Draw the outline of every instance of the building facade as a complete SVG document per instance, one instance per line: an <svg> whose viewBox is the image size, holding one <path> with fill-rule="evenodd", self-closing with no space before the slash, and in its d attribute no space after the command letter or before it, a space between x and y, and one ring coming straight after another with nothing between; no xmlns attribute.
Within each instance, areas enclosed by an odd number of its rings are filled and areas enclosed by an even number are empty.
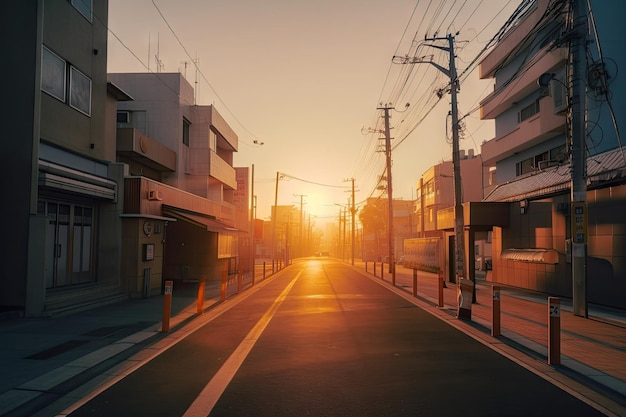
<svg viewBox="0 0 626 417"><path fill-rule="evenodd" d="M116 99L125 99L123 93L107 83L106 67L108 2L104 0L72 1L55 2L11 2L2 5L3 39L12 41L2 47L8 62L19 63L19 71L13 68L6 91L15 99L5 115L6 138L2 140L0 156L4 177L5 199L0 210L7 221L6 238L2 251L0 310L19 317L44 316L118 300L122 291L120 278L121 230L118 218L122 201L120 184L123 180L123 168L115 163L115 131L106 127L114 125Z"/></svg>
<svg viewBox="0 0 626 417"><path fill-rule="evenodd" d="M236 195L238 177L233 164L233 154L238 148L238 137L214 107L194 104L194 89L180 73L120 73L108 75L110 82L128 94L133 99L118 102L117 115L117 138L118 160L128 168L124 179L124 205L122 214L124 235L122 246L125 254L122 273L131 296L148 296L160 292L164 281L194 282L204 278L208 280L220 280L223 272L236 273L239 267L239 234L248 234L249 224L246 211L248 200ZM238 178L243 187L247 184L247 169ZM244 206L244 213L237 211L236 199Z"/></svg>
<svg viewBox="0 0 626 417"><path fill-rule="evenodd" d="M493 224L493 281L567 297L572 297L572 247L574 215L571 198L573 141L570 128L581 116L572 111L571 76L574 61L570 45L573 1L530 1L517 21L480 64L480 78L495 80L494 92L481 102L481 118L495 120L496 136L483 144L485 202L503 205L508 217L506 224ZM626 308L626 222L621 214L626 206L625 156L618 128L626 118L626 79L620 70L626 66L623 46L625 41L620 18L626 11L625 4L590 1L584 2L586 55L575 58L584 60L584 82L586 86L584 148L587 217L586 228L586 289L589 302Z"/></svg>
<svg viewBox="0 0 626 417"><path fill-rule="evenodd" d="M415 237L424 238L437 238L441 240L442 257L445 261L442 269L447 281L455 282L453 259L454 261L454 212L455 198L453 168L453 162L449 159L431 167L418 179L415 207ZM459 165L462 181L462 203L482 201L482 160L480 156L475 154L473 149L459 151ZM465 248L466 255L465 272L466 276L474 280L474 270L479 268L488 248L486 243L489 239L486 232L482 230L477 231L470 227L466 219L468 231ZM475 263L478 257L479 265Z"/></svg>

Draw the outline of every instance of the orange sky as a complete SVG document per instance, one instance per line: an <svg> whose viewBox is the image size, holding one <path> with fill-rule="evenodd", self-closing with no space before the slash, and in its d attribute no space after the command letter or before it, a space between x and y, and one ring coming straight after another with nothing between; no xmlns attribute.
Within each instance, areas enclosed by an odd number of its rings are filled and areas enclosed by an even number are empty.
<svg viewBox="0 0 626 417"><path fill-rule="evenodd" d="M451 147L446 140L446 116L449 110L449 94L426 116L426 106L435 95L434 90L445 86L446 76L427 63L408 66L391 64L392 55L427 55L446 66L445 53L433 47L415 47L426 37L445 36L448 32L456 33L457 65L460 74L517 7L519 1L470 0L463 2L412 0L375 1L371 0L132 0L109 0L109 72L157 72L157 52L164 72L182 72L193 86L197 79L198 104L214 104L240 138L239 152L235 156L234 166L255 166L255 193L258 197L257 218L268 218L274 200L276 172L288 174L279 182L278 205L298 205L303 194L304 210L321 220L337 218L340 204L348 204L348 178L356 178L356 204L381 193L373 191L385 165L384 153L376 151L379 135L365 132L370 128L382 129L378 104L392 101L398 111L392 112L392 136L399 142L393 152L393 198L413 199L416 182L423 172L436 163L451 158ZM490 82L478 81L478 72L474 70L461 85L459 105L461 115L474 108L492 88ZM493 137L493 124L479 120L477 112L465 118L465 135L460 148L480 150L480 143ZM192 60L197 60L197 72Z"/></svg>

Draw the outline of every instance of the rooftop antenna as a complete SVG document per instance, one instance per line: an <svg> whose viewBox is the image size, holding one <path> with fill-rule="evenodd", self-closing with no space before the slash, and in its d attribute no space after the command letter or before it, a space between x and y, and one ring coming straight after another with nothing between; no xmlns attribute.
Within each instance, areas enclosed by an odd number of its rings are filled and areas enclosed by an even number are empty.
<svg viewBox="0 0 626 417"><path fill-rule="evenodd" d="M197 103L197 99L199 94L198 88L199 88L198 80L199 64L199 59L196 51L196 57L194 61L193 62L195 66L195 71L194 92L194 105L198 104Z"/></svg>
<svg viewBox="0 0 626 417"><path fill-rule="evenodd" d="M157 34L157 52L155 56L155 60L156 62L157 68L156 72L159 73L164 69L164 65L160 59L160 43L159 34Z"/></svg>

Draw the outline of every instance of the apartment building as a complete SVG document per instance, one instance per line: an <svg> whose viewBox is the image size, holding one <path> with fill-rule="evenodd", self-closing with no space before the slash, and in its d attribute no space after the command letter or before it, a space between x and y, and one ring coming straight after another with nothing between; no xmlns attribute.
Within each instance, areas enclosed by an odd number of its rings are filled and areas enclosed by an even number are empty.
<svg viewBox="0 0 626 417"><path fill-rule="evenodd" d="M0 145L4 198L0 209L6 224L1 254L1 274L0 311L18 317L47 316L118 300L122 291L120 282L121 232L118 216L122 199L119 186L123 178L121 166L115 165L115 131L106 127L114 125L116 100L125 98L123 93L107 83L106 70L108 1L69 1L9 2L2 5L3 49L9 75L5 88L12 101L4 115L5 136Z"/></svg>
<svg viewBox="0 0 626 417"><path fill-rule="evenodd" d="M447 281L456 282L454 274L454 212L455 198L453 168L453 162L449 160L435 165L424 172L418 181L415 205L415 237L422 238L437 238L441 240L442 257L445 261L443 266L444 276ZM482 269L485 255L489 255L490 250L488 229L482 223L477 221L477 214L490 216L494 214L488 205L479 205L482 199L482 160L480 156L475 154L473 149L466 150L460 150L459 165L461 176L462 201L464 205L464 211L471 210L465 216L464 223L466 227L465 248L465 276L471 279L475 279L475 269ZM477 258L479 263L475 263Z"/></svg>
<svg viewBox="0 0 626 417"><path fill-rule="evenodd" d="M184 282L197 281L203 277L209 280L221 280L223 270L234 273L238 270L239 234L248 232L249 224L247 213L239 216L235 199L247 209L249 200L236 193L238 180L247 190L247 169L238 176L233 165L233 154L238 148L238 137L213 105L195 105L193 88L181 73L109 73L109 81L133 99L117 103L117 159L128 167L124 181L124 205L122 214L124 235L122 245L124 253L122 275L131 296L149 296L160 292L165 280Z"/></svg>
<svg viewBox="0 0 626 417"><path fill-rule="evenodd" d="M573 117L568 87L570 83L570 30L567 25L574 1L538 0L526 3L526 9L480 64L480 78L495 80L494 91L481 102L481 118L495 120L496 136L484 143L481 150L484 166L485 202L505 205L508 219L504 224L493 224L493 274L488 278L495 282L572 298L572 210L570 194L572 179L571 160L572 142L568 126ZM626 308L626 222L622 213L626 205L625 157L622 140L617 130L626 118L626 79L623 73L626 63L623 47L626 40L620 24L626 5L620 2L593 1L583 2L587 18L585 70L586 98L585 149L588 220L586 227L586 289L589 302ZM538 85L539 78L550 80L548 87Z"/></svg>

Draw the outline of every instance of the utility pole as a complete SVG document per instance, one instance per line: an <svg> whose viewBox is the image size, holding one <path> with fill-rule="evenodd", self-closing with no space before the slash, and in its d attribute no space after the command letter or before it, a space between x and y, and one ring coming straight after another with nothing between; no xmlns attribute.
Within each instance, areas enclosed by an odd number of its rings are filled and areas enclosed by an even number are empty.
<svg viewBox="0 0 626 417"><path fill-rule="evenodd" d="M275 246L277 215L277 205L278 191L278 187L280 172L277 172L276 174L275 193L274 206L272 214L272 248L271 252L272 256L272 264L275 259Z"/></svg>
<svg viewBox="0 0 626 417"><path fill-rule="evenodd" d="M390 118L390 114L389 111L394 108L387 105L383 107L379 107L378 110L384 110L384 124L386 164L387 183L388 205L389 205L388 212L388 246L389 252L388 257L389 267L389 271L392 275L392 279L395 283L395 271L394 248L393 225L393 192L392 181L391 162L392 164L391 155Z"/></svg>
<svg viewBox="0 0 626 417"><path fill-rule="evenodd" d="M352 202L351 211L351 264L354 265L355 255L355 217L356 213L355 202L355 188L354 184L355 180L354 178L349 178L344 181L351 181L352 186L351 189L351 204Z"/></svg>
<svg viewBox="0 0 626 417"><path fill-rule="evenodd" d="M586 288L587 274L586 268L587 250L587 198L585 141L586 135L586 54L587 12L584 0L571 0L570 28L572 32L569 57L568 56L569 72L568 94L571 100L571 214L572 278L573 282L572 291L573 311L576 316L588 317L588 312Z"/></svg>
<svg viewBox="0 0 626 417"><path fill-rule="evenodd" d="M300 235L298 245L299 256L303 256L303 238L304 234L303 233L303 198L307 196L308 195L293 195L296 197L300 197Z"/></svg>
<svg viewBox="0 0 626 417"><path fill-rule="evenodd" d="M250 220L250 239L251 265L252 283L255 279L255 265L256 251L254 227L255 220L256 214L256 205L254 191L254 163L251 166L251 177L250 210L249 216Z"/></svg>
<svg viewBox="0 0 626 417"><path fill-rule="evenodd" d="M426 38L425 41L430 41L447 40L449 46L445 47L438 45L426 45L434 48L442 50L449 53L449 68L446 69L433 61L415 57L402 57L394 56L391 62L404 64L429 63L445 74L450 78L451 111L452 125L452 150L454 185L454 199L455 203L454 207L455 221L454 229L455 237L455 276L459 290L460 298L459 296L458 317L464 319L471 319L471 301L467 302L467 295L463 293L461 284L465 275L465 247L464 224L462 200L462 191L460 165L459 142L459 127L457 95L459 88L455 63L454 42L454 36L450 34L445 37L440 37Z"/></svg>

